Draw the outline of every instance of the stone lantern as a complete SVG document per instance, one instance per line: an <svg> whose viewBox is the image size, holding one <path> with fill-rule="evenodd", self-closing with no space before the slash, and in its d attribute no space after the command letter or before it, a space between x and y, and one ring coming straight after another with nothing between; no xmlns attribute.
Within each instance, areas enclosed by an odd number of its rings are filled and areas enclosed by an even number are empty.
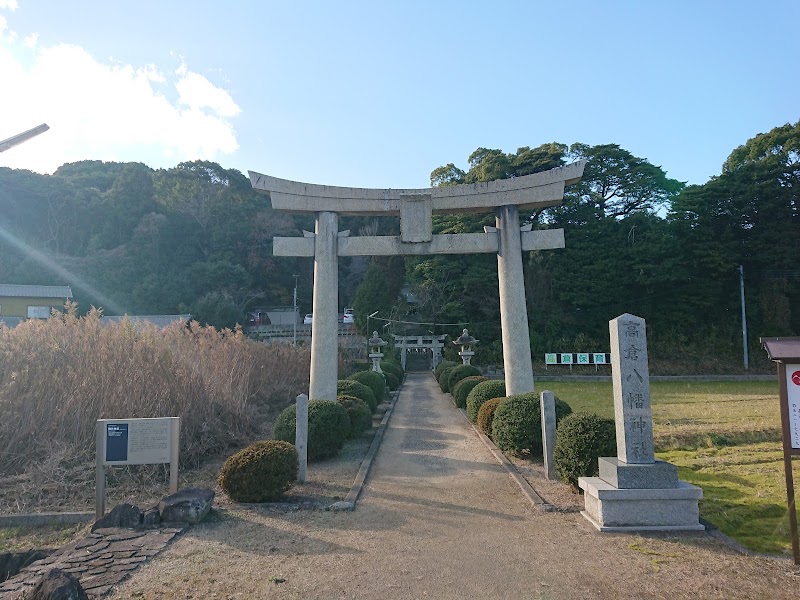
<svg viewBox="0 0 800 600"><path fill-rule="evenodd" d="M387 345L387 342L380 338L377 331L373 331L372 337L368 341L370 349L369 357L373 363L372 371L383 373L380 367L380 362L384 355L382 351L383 346Z"/></svg>
<svg viewBox="0 0 800 600"><path fill-rule="evenodd" d="M456 346L460 346L462 350L457 353L461 356L464 365L470 365L471 358L476 354L472 350L472 346L476 345L479 341L470 335L465 327L462 332L462 335L452 342Z"/></svg>

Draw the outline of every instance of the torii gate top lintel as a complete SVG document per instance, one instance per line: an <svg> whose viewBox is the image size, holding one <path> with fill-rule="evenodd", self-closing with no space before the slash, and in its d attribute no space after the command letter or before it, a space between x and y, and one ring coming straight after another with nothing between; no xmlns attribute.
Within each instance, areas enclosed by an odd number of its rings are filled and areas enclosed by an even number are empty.
<svg viewBox="0 0 800 600"><path fill-rule="evenodd" d="M269 192L273 209L295 213L313 213L329 211L344 215L390 216L401 215L407 204L429 203L432 213L487 212L498 206L515 205L521 208L541 208L559 204L563 197L564 186L577 182L582 176L586 161L582 160L562 167L525 176L479 183L416 189L387 189L342 187L296 182L249 171L252 187L258 191Z"/></svg>

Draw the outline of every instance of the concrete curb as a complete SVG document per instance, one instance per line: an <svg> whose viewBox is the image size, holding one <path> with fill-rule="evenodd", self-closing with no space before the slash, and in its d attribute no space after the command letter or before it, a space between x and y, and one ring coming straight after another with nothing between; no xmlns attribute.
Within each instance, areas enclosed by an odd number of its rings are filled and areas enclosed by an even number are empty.
<svg viewBox="0 0 800 600"><path fill-rule="evenodd" d="M380 424L374 435L372 442L362 462L353 484L345 499L332 504L329 509L335 511L351 511L355 510L356 505L364 486L373 462L381 443L397 401L402 385L402 381L400 385L392 394L393 395L389 406L384 414Z"/></svg>
<svg viewBox="0 0 800 600"><path fill-rule="evenodd" d="M63 513L38 513L7 515L0 515L0 528L11 527L19 527L28 526L33 527L49 525L68 525L93 522L95 518L95 512L67 512Z"/></svg>
<svg viewBox="0 0 800 600"><path fill-rule="evenodd" d="M468 418L465 410L456 407L475 433L503 468L519 487L523 494L533 507L543 512L552 512L556 510L556 507L544 501L499 448L492 441L492 440L481 431Z"/></svg>

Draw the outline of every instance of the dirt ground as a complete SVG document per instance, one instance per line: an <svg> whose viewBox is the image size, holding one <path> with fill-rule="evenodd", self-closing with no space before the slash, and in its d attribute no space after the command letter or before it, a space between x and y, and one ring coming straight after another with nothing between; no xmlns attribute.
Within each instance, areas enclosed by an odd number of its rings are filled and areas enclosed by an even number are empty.
<svg viewBox="0 0 800 600"><path fill-rule="evenodd" d="M115 591L110 598L222 599L245 598L582 598L797 598L800 594L800 573L789 560L742 556L707 533L635 535L599 533L576 512L542 512L532 508L429 374L409 374L367 484L356 511L292 510L224 504L209 521L191 529Z"/></svg>

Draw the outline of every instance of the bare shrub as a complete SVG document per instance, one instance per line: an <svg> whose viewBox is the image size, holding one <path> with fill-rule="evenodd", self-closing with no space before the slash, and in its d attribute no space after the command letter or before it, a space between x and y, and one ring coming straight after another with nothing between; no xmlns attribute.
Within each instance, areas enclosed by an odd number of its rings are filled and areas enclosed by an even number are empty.
<svg viewBox="0 0 800 600"><path fill-rule="evenodd" d="M57 455L62 472L93 459L95 419L181 416L181 468L197 466L206 460L216 458L228 449L244 445L268 430L274 415L307 386L309 375L309 355L306 349L256 343L245 338L241 331L217 330L193 322L187 327L179 323L163 329L129 322L102 324L95 309L81 319L73 313L57 314L47 320L29 320L12 329L0 326L0 472L6 476L30 472L31 465L46 465Z"/></svg>

